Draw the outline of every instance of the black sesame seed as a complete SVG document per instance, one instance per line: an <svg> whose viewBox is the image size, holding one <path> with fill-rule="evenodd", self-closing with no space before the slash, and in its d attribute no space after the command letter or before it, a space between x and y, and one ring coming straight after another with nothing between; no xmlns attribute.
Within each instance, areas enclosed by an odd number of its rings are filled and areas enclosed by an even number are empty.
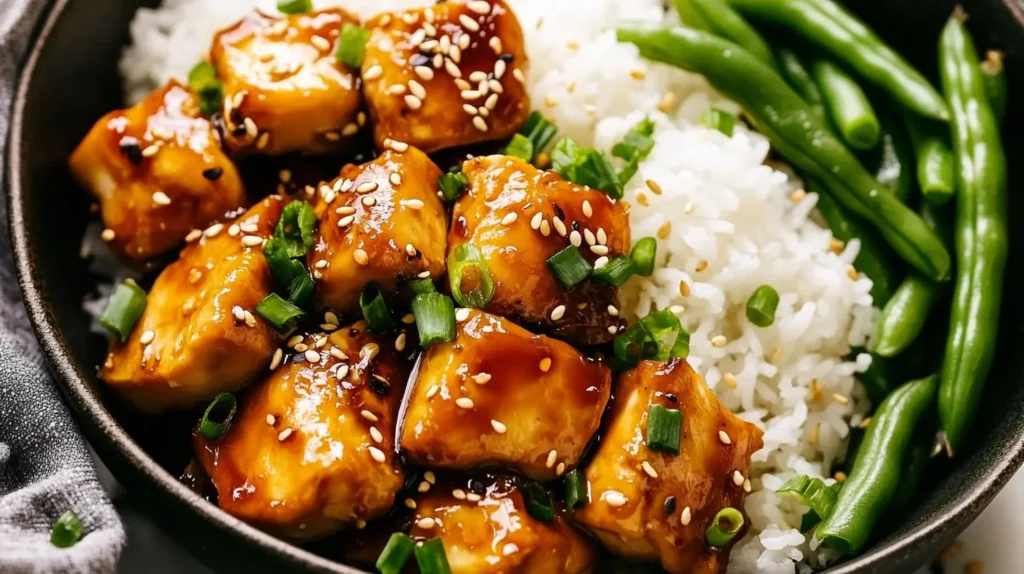
<svg viewBox="0 0 1024 574"><path fill-rule="evenodd" d="M368 384L372 391L380 396L385 396L389 393L390 389L390 384L382 380L375 377L370 377Z"/></svg>
<svg viewBox="0 0 1024 574"><path fill-rule="evenodd" d="M673 496L668 496L664 502L664 510L666 514L671 514L675 512L676 506L676 498Z"/></svg>
<svg viewBox="0 0 1024 574"><path fill-rule="evenodd" d="M140 145L136 137L126 136L121 138L119 145L121 151L133 165L141 165L143 158Z"/></svg>
<svg viewBox="0 0 1024 574"><path fill-rule="evenodd" d="M566 219L564 211L556 204L554 207L555 213L558 218L562 220Z"/></svg>
<svg viewBox="0 0 1024 574"><path fill-rule="evenodd" d="M478 479L472 479L469 484L470 490L474 493L481 496L485 494L486 490L484 483Z"/></svg>
<svg viewBox="0 0 1024 574"><path fill-rule="evenodd" d="M497 59L505 61L507 63L511 63L514 59L514 55L510 53L503 53L497 57L499 58Z"/></svg>
<svg viewBox="0 0 1024 574"><path fill-rule="evenodd" d="M673 403L678 403L678 397L674 394L670 393L666 393L668 394L665 394L666 399Z"/></svg>
<svg viewBox="0 0 1024 574"><path fill-rule="evenodd" d="M578 231L580 230L580 226L578 222L577 221L573 221L570 226L573 231Z"/></svg>
<svg viewBox="0 0 1024 574"><path fill-rule="evenodd" d="M223 174L223 169L219 167L205 169L202 173L203 177L211 181L215 181L219 179Z"/></svg>

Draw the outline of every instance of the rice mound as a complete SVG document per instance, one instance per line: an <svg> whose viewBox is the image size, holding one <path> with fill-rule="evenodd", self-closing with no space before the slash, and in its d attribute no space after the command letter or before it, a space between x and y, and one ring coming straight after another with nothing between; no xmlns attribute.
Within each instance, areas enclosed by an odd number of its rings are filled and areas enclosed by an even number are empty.
<svg viewBox="0 0 1024 574"><path fill-rule="evenodd" d="M820 476L844 456L851 426L862 421L869 406L864 390L853 377L871 364L867 353L847 360L852 348L866 345L878 313L872 305L869 278L851 279L847 273L860 245L854 239L839 253L830 250L832 234L813 219L816 195L800 192L800 182L769 159L770 145L764 137L738 124L732 137L700 126L696 119L711 106L737 111L736 106L715 93L701 77L641 59L635 46L616 43L612 29L620 21L672 22L660 0L507 0L521 21L531 62L528 83L533 105L556 123L561 134L606 151L645 116L656 122L655 147L626 188L633 238L657 237L657 269L651 277L634 277L622 288L622 315L631 320L657 309L673 309L691 335L690 362L729 409L763 429L765 447L753 455L752 490L744 505L752 527L732 552L728 572L790 573L821 565L835 557L798 532L804 506L774 492L790 476ZM132 44L123 54L121 65L127 100L135 102L172 77L181 79L208 50L212 34L255 7L275 11L275 0L166 0L160 9L140 9L131 25ZM775 323L767 328L756 328L744 317L745 300L761 284L770 284L781 295ZM319 0L315 7L341 6L364 17L383 11L433 4L428 0Z"/></svg>

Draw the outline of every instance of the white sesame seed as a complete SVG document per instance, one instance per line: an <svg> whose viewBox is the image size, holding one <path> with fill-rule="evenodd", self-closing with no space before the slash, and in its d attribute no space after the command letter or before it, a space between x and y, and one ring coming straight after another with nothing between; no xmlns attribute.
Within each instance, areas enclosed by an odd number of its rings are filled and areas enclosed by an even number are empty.
<svg viewBox="0 0 1024 574"><path fill-rule="evenodd" d="M467 308L461 308L456 311L455 316L456 320L460 322L467 320L469 318L470 310Z"/></svg>
<svg viewBox="0 0 1024 574"><path fill-rule="evenodd" d="M499 97L498 93L492 93L485 102L485 107L490 110L492 110L496 107Z"/></svg>
<svg viewBox="0 0 1024 574"><path fill-rule="evenodd" d="M724 347L727 343L727 338L722 335L718 335L713 337L710 341L711 345L717 348Z"/></svg>
<svg viewBox="0 0 1024 574"><path fill-rule="evenodd" d="M193 229L185 238L186 242L190 243L200 238L203 234L202 230L197 229Z"/></svg>
<svg viewBox="0 0 1024 574"><path fill-rule="evenodd" d="M376 198L372 196L367 195L367 196L362 197L361 201L364 206L371 207L376 204Z"/></svg>
<svg viewBox="0 0 1024 574"><path fill-rule="evenodd" d="M153 202L158 205L163 206L170 205L172 201L163 191L156 191L152 196Z"/></svg>
<svg viewBox="0 0 1024 574"><path fill-rule="evenodd" d="M346 227L352 224L354 220L354 215L348 215L338 220L337 226L340 228Z"/></svg>
<svg viewBox="0 0 1024 574"><path fill-rule="evenodd" d="M749 479L745 479L742 486L744 491L747 493L751 493L752 487L751 483Z"/></svg>
<svg viewBox="0 0 1024 574"><path fill-rule="evenodd" d="M538 230L543 222L543 214L539 212L534 215L531 221L530 225L533 230Z"/></svg>
<svg viewBox="0 0 1024 574"><path fill-rule="evenodd" d="M353 180L345 179L340 181L337 185L337 191L342 192L346 192L352 189L354 182Z"/></svg>
<svg viewBox="0 0 1024 574"><path fill-rule="evenodd" d="M526 79L524 74L521 69L517 68L513 70L513 77L518 81L525 84Z"/></svg>
<svg viewBox="0 0 1024 574"><path fill-rule="evenodd" d="M557 450L551 450L548 454L545 464L546 468L552 468L555 464L557 457Z"/></svg>
<svg viewBox="0 0 1024 574"><path fill-rule="evenodd" d="M317 269L322 269L326 268L329 264L330 263L326 260L319 260L314 264L314 268Z"/></svg>
<svg viewBox="0 0 1024 574"><path fill-rule="evenodd" d="M409 148L409 144L400 141L396 141L392 140L391 143L390 148L394 151L401 153L406 152Z"/></svg>
<svg viewBox="0 0 1024 574"><path fill-rule="evenodd" d="M504 434L507 430L507 426L497 420L491 420L491 425L495 432L499 434Z"/></svg>
<svg viewBox="0 0 1024 574"><path fill-rule="evenodd" d="M372 439L377 443L383 443L383 434L375 427L371 426L369 431Z"/></svg>
<svg viewBox="0 0 1024 574"><path fill-rule="evenodd" d="M477 21L465 14L459 14L459 20L460 24L467 30L471 32L476 32L480 30L480 27Z"/></svg>
<svg viewBox="0 0 1024 574"><path fill-rule="evenodd" d="M507 556L512 554L518 551L519 549L517 545L513 543L506 543L502 549L503 554Z"/></svg>
<svg viewBox="0 0 1024 574"><path fill-rule="evenodd" d="M641 463L641 467L646 474L653 478L657 478L658 475L653 466L646 460Z"/></svg>
<svg viewBox="0 0 1024 574"><path fill-rule="evenodd" d="M609 506L616 507L624 506L627 502L627 498L620 492L613 490L608 490L603 493L602 498Z"/></svg>
<svg viewBox="0 0 1024 574"><path fill-rule="evenodd" d="M492 375L485 372L481 372L474 376L474 381L478 384L482 385L488 383L492 379Z"/></svg>
<svg viewBox="0 0 1024 574"><path fill-rule="evenodd" d="M371 81L379 78L382 76L383 70L380 65L374 65L367 69L367 70L363 75L363 79L367 81Z"/></svg>
<svg viewBox="0 0 1024 574"><path fill-rule="evenodd" d="M480 495L470 492L471 493L467 493L466 498L468 501L474 502L478 502L483 499Z"/></svg>
<svg viewBox="0 0 1024 574"><path fill-rule="evenodd" d="M518 217L518 213L513 211L508 213L502 218L501 223L504 225L510 225L516 221Z"/></svg>
<svg viewBox="0 0 1024 574"><path fill-rule="evenodd" d="M292 435L294 429L286 428L281 431L278 435L279 442L283 442Z"/></svg>
<svg viewBox="0 0 1024 574"><path fill-rule="evenodd" d="M439 386L435 384L428 388L424 396L428 399L432 398L439 390Z"/></svg>
<svg viewBox="0 0 1024 574"><path fill-rule="evenodd" d="M254 121L250 117L246 117L243 121L244 126L247 134L250 138L255 138L258 134L258 129Z"/></svg>
<svg viewBox="0 0 1024 574"><path fill-rule="evenodd" d="M141 153L143 157L151 157L155 155L159 152L160 146L161 145L156 144L150 145L143 149Z"/></svg>
<svg viewBox="0 0 1024 574"><path fill-rule="evenodd" d="M309 349L309 348L306 344L300 343L295 345L294 344L293 348L296 352L300 353L304 353L305 351Z"/></svg>
<svg viewBox="0 0 1024 574"><path fill-rule="evenodd" d="M421 519L417 521L417 527L424 529L430 529L434 528L435 524L435 520L431 517L427 517Z"/></svg>
<svg viewBox="0 0 1024 574"><path fill-rule="evenodd" d="M507 69L507 65L504 59L498 59L495 63L494 70L494 74L495 78L500 80L503 76Z"/></svg>
<svg viewBox="0 0 1024 574"><path fill-rule="evenodd" d="M359 125L353 122L350 122L343 127L342 132L342 136L349 137L355 135L359 130Z"/></svg>
<svg viewBox="0 0 1024 574"><path fill-rule="evenodd" d="M400 186L402 181L401 175L399 173L395 172L389 175L389 182L394 186Z"/></svg>
<svg viewBox="0 0 1024 574"><path fill-rule="evenodd" d="M306 360L311 363L318 363L320 360L320 354L313 350L308 350L303 354Z"/></svg>
<svg viewBox="0 0 1024 574"><path fill-rule="evenodd" d="M350 368L347 364L341 364L338 368L335 373L335 378L339 380L343 380L349 372Z"/></svg>
<svg viewBox="0 0 1024 574"><path fill-rule="evenodd" d="M559 305L553 309L550 315L550 319L553 321L557 321L563 318L566 309L564 305Z"/></svg>
<svg viewBox="0 0 1024 574"><path fill-rule="evenodd" d="M584 229L584 237L588 245L591 246L595 245L596 241L596 238L593 233L588 229Z"/></svg>
<svg viewBox="0 0 1024 574"><path fill-rule="evenodd" d="M478 108L470 104L467 103L462 106L464 111L469 115L474 116L478 114Z"/></svg>
<svg viewBox="0 0 1024 574"><path fill-rule="evenodd" d="M140 337L140 344L147 345L152 342L155 338L155 332L151 330L145 330Z"/></svg>
<svg viewBox="0 0 1024 574"><path fill-rule="evenodd" d="M732 441L730 437L724 430L720 430L718 433L719 438L722 443L726 445L730 445Z"/></svg>
<svg viewBox="0 0 1024 574"><path fill-rule="evenodd" d="M489 42L489 45L494 52L499 55L502 53L502 44L501 39L497 36L492 36Z"/></svg>
<svg viewBox="0 0 1024 574"><path fill-rule="evenodd" d="M394 84L388 88L388 93L392 95L401 95L406 93L407 89L404 84Z"/></svg>
<svg viewBox="0 0 1024 574"><path fill-rule="evenodd" d="M418 199L405 200L404 204L410 208L416 210L422 209L425 205L423 201Z"/></svg>
<svg viewBox="0 0 1024 574"><path fill-rule="evenodd" d="M406 104L410 109L415 110L419 110L422 106L422 100L416 96L410 94L403 97Z"/></svg>
<svg viewBox="0 0 1024 574"><path fill-rule="evenodd" d="M485 81L480 81L477 85L477 90L480 94L481 97L487 96L489 89L489 83Z"/></svg>
<svg viewBox="0 0 1024 574"><path fill-rule="evenodd" d="M579 247L582 243L582 236L578 231L574 230L569 234L570 241L573 246Z"/></svg>
<svg viewBox="0 0 1024 574"><path fill-rule="evenodd" d="M611 326L608 326L607 330L610 334L614 335L618 332L618 328L614 325L609 325Z"/></svg>
<svg viewBox="0 0 1024 574"><path fill-rule="evenodd" d="M689 506L688 506L683 509L681 514L680 521L683 526L687 526L691 521L691 510Z"/></svg>
<svg viewBox="0 0 1024 574"><path fill-rule="evenodd" d="M484 118L478 115L479 116L474 116L472 122L475 128L482 132L487 132L489 128Z"/></svg>
<svg viewBox="0 0 1024 574"><path fill-rule="evenodd" d="M110 229L104 229L101 233L101 240L108 242L115 240L115 234L114 230Z"/></svg>
<svg viewBox="0 0 1024 574"><path fill-rule="evenodd" d="M599 228L596 237L599 244L604 245L607 243L607 234L603 228Z"/></svg>
<svg viewBox="0 0 1024 574"><path fill-rule="evenodd" d="M454 78L461 78L462 74L460 69L456 63L449 59L450 60L444 60L443 64L447 73ZM435 57L435 66L441 57L440 54Z"/></svg>
<svg viewBox="0 0 1024 574"><path fill-rule="evenodd" d="M745 479L742 473L737 469L733 474L733 481L735 485L740 486L742 485Z"/></svg>
<svg viewBox="0 0 1024 574"><path fill-rule="evenodd" d="M368 449L372 458L379 463L385 462L386 458L384 452L376 447L372 446Z"/></svg>
<svg viewBox="0 0 1024 574"><path fill-rule="evenodd" d="M549 222L545 219L541 221L540 230L541 234L545 237L549 236L551 230Z"/></svg>
<svg viewBox="0 0 1024 574"><path fill-rule="evenodd" d="M418 276L417 277L421 279L425 279L430 277L430 272L429 270L425 270L416 275Z"/></svg>
<svg viewBox="0 0 1024 574"><path fill-rule="evenodd" d="M564 462L559 462L556 468L556 476L560 476L564 473L566 466Z"/></svg>
<svg viewBox="0 0 1024 574"><path fill-rule="evenodd" d="M471 90L462 90L460 93L460 97L465 100L469 101L478 99L481 95L479 91L470 89Z"/></svg>
<svg viewBox="0 0 1024 574"><path fill-rule="evenodd" d="M353 258L358 264L363 265L368 265L368 255L366 251L362 249L356 249L353 254Z"/></svg>
<svg viewBox="0 0 1024 574"><path fill-rule="evenodd" d="M427 492L430 490L430 486L431 486L428 482L424 481L422 481L418 484L417 488L418 492L423 493Z"/></svg>
<svg viewBox="0 0 1024 574"><path fill-rule="evenodd" d="M404 503L406 507L411 509L415 509L417 506L416 502L412 499L410 498L406 498L404 502Z"/></svg>
<svg viewBox="0 0 1024 574"><path fill-rule="evenodd" d="M421 100L426 98L426 91L422 84L415 80L410 80L408 83L410 93Z"/></svg>
<svg viewBox="0 0 1024 574"><path fill-rule="evenodd" d="M240 234L241 230L240 226L236 224L232 224L228 229L228 235L232 237L236 237Z"/></svg>
<svg viewBox="0 0 1024 574"><path fill-rule="evenodd" d="M454 63L459 64L461 60L461 48L456 45L452 45L448 51L448 56Z"/></svg>
<svg viewBox="0 0 1024 574"><path fill-rule="evenodd" d="M491 7L488 1L482 0L474 0L467 3L466 6L469 10L481 15L486 15L490 11Z"/></svg>
<svg viewBox="0 0 1024 574"><path fill-rule="evenodd" d="M465 491L461 489L453 489L452 492L453 497L459 500L466 500L467 496Z"/></svg>
<svg viewBox="0 0 1024 574"><path fill-rule="evenodd" d="M276 422L276 418L275 415L271 414L267 414L265 419L266 423L270 426L274 426Z"/></svg>
<svg viewBox="0 0 1024 574"><path fill-rule="evenodd" d="M459 397L455 402L458 407L464 409L468 410L474 408L474 403L471 398L465 397Z"/></svg>
<svg viewBox="0 0 1024 574"><path fill-rule="evenodd" d="M243 246L251 247L263 244L263 239L261 237L253 235L247 235L242 237L241 242Z"/></svg>
<svg viewBox="0 0 1024 574"><path fill-rule="evenodd" d="M296 348L303 340L303 335L295 335L291 337L286 341L286 346L290 348Z"/></svg>
<svg viewBox="0 0 1024 574"><path fill-rule="evenodd" d="M331 46L329 41L321 36L317 35L313 35L310 39L311 43L318 49L322 51L326 51L330 49Z"/></svg>
<svg viewBox="0 0 1024 574"><path fill-rule="evenodd" d="M232 314L234 318L237 322L242 322L245 318L244 313L244 309L238 305L232 306Z"/></svg>
<svg viewBox="0 0 1024 574"><path fill-rule="evenodd" d="M608 264L609 260L608 256L600 256L595 262L593 266L594 269L598 269L602 268Z"/></svg>
<svg viewBox="0 0 1024 574"><path fill-rule="evenodd" d="M583 201L582 208L583 212L586 217L592 217L593 213L592 206L588 199Z"/></svg>
<svg viewBox="0 0 1024 574"><path fill-rule="evenodd" d="M552 224L555 229L559 234L560 236L565 237L567 233L567 229L565 225L559 217L555 216L552 219Z"/></svg>
<svg viewBox="0 0 1024 574"><path fill-rule="evenodd" d="M610 304L609 306L608 304L607 310L608 314L612 316L618 316L619 314L619 310L615 306Z"/></svg>
<svg viewBox="0 0 1024 574"><path fill-rule="evenodd" d="M493 79L489 79L487 84L489 88L493 91L498 94L503 94L504 90L501 83L497 80L492 78Z"/></svg>
<svg viewBox="0 0 1024 574"><path fill-rule="evenodd" d="M269 368L272 371L277 369L280 365L283 359L283 352L279 347L274 353Z"/></svg>
<svg viewBox="0 0 1024 574"><path fill-rule="evenodd" d="M414 67L414 71L418 77L425 81L431 81L434 77L434 73L433 69L427 66L421 66L423 65Z"/></svg>
<svg viewBox="0 0 1024 574"><path fill-rule="evenodd" d="M591 245L590 250L595 254L602 256L609 254L609 248L605 245Z"/></svg>
<svg viewBox="0 0 1024 574"><path fill-rule="evenodd" d="M406 344L406 334L403 330L397 337L395 343L395 349L400 352L405 350Z"/></svg>
<svg viewBox="0 0 1024 574"><path fill-rule="evenodd" d="M372 181L360 183L355 189L355 192L361 194L369 193L377 190L379 186L376 182Z"/></svg>
<svg viewBox="0 0 1024 574"><path fill-rule="evenodd" d="M378 417L368 410L361 410L361 416L367 420L373 422L378 422Z"/></svg>
<svg viewBox="0 0 1024 574"><path fill-rule="evenodd" d="M405 246L405 250L407 255L410 257L415 257L417 252L415 246L414 246L410 243Z"/></svg>

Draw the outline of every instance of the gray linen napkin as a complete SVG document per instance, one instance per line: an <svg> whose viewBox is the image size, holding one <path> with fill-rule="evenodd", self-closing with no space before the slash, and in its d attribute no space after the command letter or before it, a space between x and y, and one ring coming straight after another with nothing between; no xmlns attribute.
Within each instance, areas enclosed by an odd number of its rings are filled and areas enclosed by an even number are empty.
<svg viewBox="0 0 1024 574"><path fill-rule="evenodd" d="M55 388L28 323L17 285L7 224L6 201L5 197L0 204L0 570L3 574L26 572L114 572L124 543L124 533L119 518L99 482L85 444ZM0 0L0 169L4 164L10 105L18 68L36 26L49 4L42 0ZM50 544L50 530L54 520L68 510L74 511L83 523L84 537L75 547L60 550Z"/></svg>

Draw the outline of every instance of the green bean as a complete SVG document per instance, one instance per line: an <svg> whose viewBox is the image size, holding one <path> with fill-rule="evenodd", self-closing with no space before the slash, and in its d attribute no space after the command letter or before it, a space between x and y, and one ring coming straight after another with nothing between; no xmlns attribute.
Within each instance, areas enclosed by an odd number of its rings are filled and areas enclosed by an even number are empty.
<svg viewBox="0 0 1024 574"><path fill-rule="evenodd" d="M873 148L878 142L881 130L878 119L866 95L854 79L847 74L843 69L831 62L823 59L817 59L811 63L811 72L820 90L830 117L840 136L852 147L863 150Z"/></svg>
<svg viewBox="0 0 1024 574"><path fill-rule="evenodd" d="M894 357L899 355L913 343L921 333L929 316L943 293L944 286L924 277L915 271L911 271L896 290L891 299L886 303L876 324L873 352L884 357ZM948 238L951 234L952 221L950 215L947 211L924 203L920 212L925 221L943 238Z"/></svg>
<svg viewBox="0 0 1024 574"><path fill-rule="evenodd" d="M903 462L919 422L933 404L939 377L933 376L906 383L891 393L881 404L875 413L858 450L853 469L839 494L832 512L818 527L816 535L823 546L848 554L856 553L865 545L878 521L895 498L901 479Z"/></svg>
<svg viewBox="0 0 1024 574"><path fill-rule="evenodd" d="M880 144L875 151L875 161L868 166L873 172L875 178L905 204L909 204L915 191L914 178L912 167L915 163L915 158L911 143L900 116L892 106L885 102L879 102L874 106L880 122L881 131Z"/></svg>
<svg viewBox="0 0 1024 574"><path fill-rule="evenodd" d="M751 26L724 0L672 0L683 22L691 26L708 32L739 45L766 64L775 68L776 64L772 51L763 37ZM691 22L685 21L688 15Z"/></svg>
<svg viewBox="0 0 1024 574"><path fill-rule="evenodd" d="M879 192L882 187L847 149L817 120L804 102L775 71L736 45L703 32L685 28L640 28L619 28L618 39L636 44L645 57L704 75L716 89L740 105L778 152L800 170L819 179L838 201L874 225L901 256L928 276L939 280L947 278L950 268L950 256L941 242L919 217L891 194Z"/></svg>
<svg viewBox="0 0 1024 574"><path fill-rule="evenodd" d="M1000 51L990 50L986 52L986 59L980 64L984 77L986 93L998 123L1002 123L1005 116L1008 96L1008 88L1004 70L1004 53Z"/></svg>
<svg viewBox="0 0 1024 574"><path fill-rule="evenodd" d="M827 125L828 119L823 96L818 86L811 75L810 71L797 53L789 48L780 48L776 54L776 60L781 74L789 84L802 98L822 124Z"/></svg>
<svg viewBox="0 0 1024 574"><path fill-rule="evenodd" d="M905 123L915 151L917 167L917 180L925 201L934 205L941 205L947 203L953 197L955 189L954 164L954 156L949 144L948 128L943 124L930 121L913 114L905 114Z"/></svg>
<svg viewBox="0 0 1024 574"><path fill-rule="evenodd" d="M934 420L934 416L928 416L929 422L925 424L919 424L911 440L911 444L904 458L900 481L893 498L891 506L891 512L900 512L917 497L919 489L924 479L930 461L932 448L935 442L936 429Z"/></svg>
<svg viewBox="0 0 1024 574"><path fill-rule="evenodd" d="M823 48L832 57L848 66L865 80L879 87L905 107L921 115L939 120L948 120L949 114L946 104L932 85L904 59L883 42L859 20L831 0L729 0L730 4L745 16L780 26Z"/></svg>
<svg viewBox="0 0 1024 574"><path fill-rule="evenodd" d="M963 445L975 413L984 383L992 364L996 345L1008 244L1007 230L1006 157L1000 139L998 124L988 99L977 53L972 40L963 23L964 13L957 9L940 36L940 67L943 89L951 105L953 141L957 162L957 215L955 225L957 261L954 297L939 396L940 427L945 433L953 452Z"/></svg>

